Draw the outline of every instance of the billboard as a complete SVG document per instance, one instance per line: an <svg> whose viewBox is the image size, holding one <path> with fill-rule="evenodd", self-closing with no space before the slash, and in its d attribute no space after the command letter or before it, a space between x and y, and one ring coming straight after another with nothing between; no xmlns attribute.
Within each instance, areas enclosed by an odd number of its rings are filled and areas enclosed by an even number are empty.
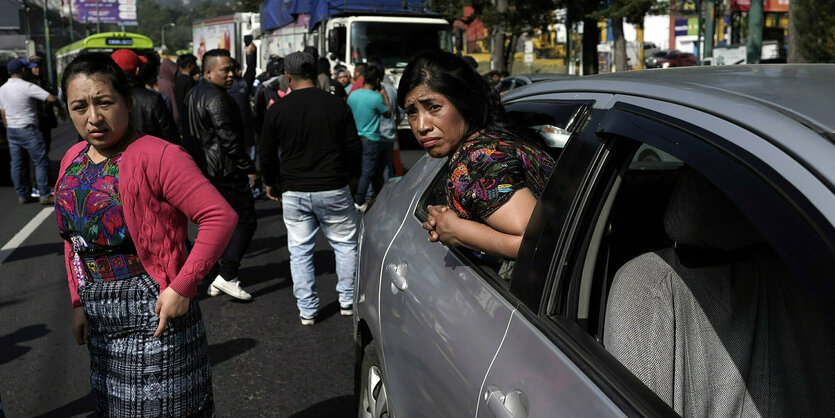
<svg viewBox="0 0 835 418"><path fill-rule="evenodd" d="M233 43L237 38L237 23L234 17L198 22L193 25L193 46L194 52L200 62L202 62L202 57L205 52L217 48L229 50L232 54L233 58L237 58L233 49Z"/></svg>
<svg viewBox="0 0 835 418"><path fill-rule="evenodd" d="M73 0L74 16L77 21L83 23L115 23L127 26L133 26L137 25L137 0Z"/></svg>
<svg viewBox="0 0 835 418"><path fill-rule="evenodd" d="M788 12L790 4L790 0L763 0L763 8L764 12ZM750 0L733 0L731 6L733 11L750 11Z"/></svg>

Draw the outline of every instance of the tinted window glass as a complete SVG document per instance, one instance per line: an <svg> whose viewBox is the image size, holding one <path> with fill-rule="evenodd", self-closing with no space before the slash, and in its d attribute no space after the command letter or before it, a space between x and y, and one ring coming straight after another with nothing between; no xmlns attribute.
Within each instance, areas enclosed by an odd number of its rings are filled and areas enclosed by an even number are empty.
<svg viewBox="0 0 835 418"><path fill-rule="evenodd" d="M796 264L785 248L802 247L810 265L835 256L829 248L806 238L801 230L782 234L775 232L780 227L757 222L761 212L772 212L783 224L804 225L804 218L756 175L714 150L700 155L701 139L668 129L665 150L616 135L608 139L613 148L631 150L600 177L603 193L592 193L576 244L582 246L570 272L570 285L565 287L566 317L572 318L629 370L678 413L697 416L736 415L743 411L756 415L815 414L832 411L832 389L821 390L834 376L835 344L832 326L832 295L822 295L814 290L827 287L819 282L832 275L824 270L816 274ZM702 171L707 166L726 168L718 178ZM729 195L727 190L758 190L763 194Z"/></svg>

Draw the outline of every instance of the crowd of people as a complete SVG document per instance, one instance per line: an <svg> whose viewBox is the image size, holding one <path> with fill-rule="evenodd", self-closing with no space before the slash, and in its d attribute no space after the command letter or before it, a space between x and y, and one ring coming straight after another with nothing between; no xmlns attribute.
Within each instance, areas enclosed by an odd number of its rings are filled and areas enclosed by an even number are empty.
<svg viewBox="0 0 835 418"><path fill-rule="evenodd" d="M13 153L12 172L20 204L31 201L31 189L22 168L28 158L35 162L39 202L54 205L60 234L64 240L66 269L73 310L72 329L78 344L87 344L91 359L91 380L97 411L105 415L213 415L214 407L205 329L196 296L197 284L208 276L210 297L224 293L241 300L252 300L239 275L242 259L257 228L255 198L280 202L287 235L293 289L302 325L315 325L319 307L313 264L314 243L320 228L335 252L338 297L342 316L352 316L357 258L357 219L394 171L392 153L399 120L407 119L418 142L435 158L448 158L447 205L430 206L425 226L431 242L463 246L513 262L525 227L555 161L507 125L497 91L471 62L447 52L418 54L408 65L397 88L386 75L380 58L356 64L352 75L344 65L333 67L311 47L284 57L270 56L265 73L255 75L256 49L248 45L243 66L222 49L206 51L200 63L191 53L179 56L175 62L122 49L109 54L91 53L79 56L65 68L61 84L65 105L55 106L71 119L80 139L63 157L56 182L49 182L46 136L37 110L42 103L58 105L54 88L31 83L37 63L19 59L7 63L11 79L0 88L0 107ZM197 238L188 241L187 222L198 224Z"/></svg>

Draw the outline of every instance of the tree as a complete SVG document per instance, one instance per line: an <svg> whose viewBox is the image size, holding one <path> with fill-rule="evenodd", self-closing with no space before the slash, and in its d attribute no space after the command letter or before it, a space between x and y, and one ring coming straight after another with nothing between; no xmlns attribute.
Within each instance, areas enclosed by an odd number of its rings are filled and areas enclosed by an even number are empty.
<svg viewBox="0 0 835 418"><path fill-rule="evenodd" d="M161 26L174 22L176 27L166 29L166 45L169 51L175 51L188 48L192 38L192 22L199 19L230 15L238 11L252 11L257 9L250 9L253 0L239 2L232 4L217 4L208 0L204 0L195 7L189 10L179 7L174 8L161 5L155 0L139 0L137 6L138 27L136 31L150 37L156 46L161 44Z"/></svg>
<svg viewBox="0 0 835 418"><path fill-rule="evenodd" d="M642 25L644 18L656 4L657 0L611 0L610 7L592 15L603 18L607 17L610 18L613 31L614 45L614 63L618 71L624 71L628 68L627 63L626 45L623 25L625 19L629 24Z"/></svg>
<svg viewBox="0 0 835 418"><path fill-rule="evenodd" d="M493 38L493 47L492 51L495 70L511 70L516 42L523 33L532 31L537 28L545 29L551 21L551 17L554 11L563 5L563 0L541 0L537 1L523 0L456 0L437 0L432 2L432 9L444 15L448 20L453 21L461 18L465 6L473 7L475 17L479 18L490 30Z"/></svg>
<svg viewBox="0 0 835 418"><path fill-rule="evenodd" d="M831 0L792 0L790 6L788 62L835 62L835 3Z"/></svg>

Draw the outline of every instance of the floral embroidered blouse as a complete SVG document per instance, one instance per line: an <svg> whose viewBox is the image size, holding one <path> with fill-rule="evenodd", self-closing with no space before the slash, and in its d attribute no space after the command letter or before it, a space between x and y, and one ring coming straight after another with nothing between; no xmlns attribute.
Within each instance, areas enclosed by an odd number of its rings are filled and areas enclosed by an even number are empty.
<svg viewBox="0 0 835 418"><path fill-rule="evenodd" d="M448 163L450 175L447 181L447 203L462 219L481 220L489 216L509 200L515 191L528 188L538 200L555 164L553 158L544 151L532 145L490 133L483 133L477 137L464 143L452 156Z"/></svg>
<svg viewBox="0 0 835 418"><path fill-rule="evenodd" d="M56 215L58 219L59 231L64 239L69 240L75 235L82 239L87 250L97 251L117 247L133 247L132 241L124 219L121 198L119 194L119 165L122 154L118 154L97 164L92 162L87 155L89 144L69 165L56 193Z"/></svg>

